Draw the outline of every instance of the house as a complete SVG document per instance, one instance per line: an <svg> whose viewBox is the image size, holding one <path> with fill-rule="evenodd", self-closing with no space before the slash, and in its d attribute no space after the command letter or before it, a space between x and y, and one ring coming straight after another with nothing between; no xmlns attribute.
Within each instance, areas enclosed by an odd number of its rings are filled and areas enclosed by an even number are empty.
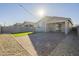
<svg viewBox="0 0 79 59"><path fill-rule="evenodd" d="M71 22L71 18L59 17L55 16L51 17L53 16L46 16L42 18L42 19L35 23L31 22L17 23L13 25L9 26L3 26L1 30L2 33L11 33L24 32L30 31L35 32L56 32L54 31L65 32L66 34L70 31L68 30L73 27L73 23Z"/></svg>
<svg viewBox="0 0 79 59"><path fill-rule="evenodd" d="M30 31L34 31L34 23L32 22L25 22L21 23L17 23L13 25L14 31L15 32L25 32Z"/></svg>
<svg viewBox="0 0 79 59"><path fill-rule="evenodd" d="M38 32L53 32L57 31L64 32L67 34L69 30L69 29L73 27L73 23L71 22L71 18L60 17L54 16L53 17L49 16L46 16L44 17L36 23L35 24L35 31Z"/></svg>

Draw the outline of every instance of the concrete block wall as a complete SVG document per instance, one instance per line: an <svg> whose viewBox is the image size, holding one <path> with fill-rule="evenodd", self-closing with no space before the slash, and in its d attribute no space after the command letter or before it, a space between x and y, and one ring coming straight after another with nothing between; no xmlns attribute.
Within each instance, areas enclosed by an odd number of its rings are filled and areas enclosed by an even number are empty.
<svg viewBox="0 0 79 59"><path fill-rule="evenodd" d="M20 26L11 26L7 27L3 27L2 29L2 33L15 33L22 32L33 31L33 28L29 28Z"/></svg>

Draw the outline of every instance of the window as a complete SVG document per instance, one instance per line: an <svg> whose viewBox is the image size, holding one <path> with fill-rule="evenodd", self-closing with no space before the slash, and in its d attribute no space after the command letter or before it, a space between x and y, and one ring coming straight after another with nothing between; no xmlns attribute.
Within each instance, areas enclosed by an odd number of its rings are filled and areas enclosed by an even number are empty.
<svg viewBox="0 0 79 59"><path fill-rule="evenodd" d="M27 27L28 27L28 25L24 25Z"/></svg>
<svg viewBox="0 0 79 59"><path fill-rule="evenodd" d="M28 25L31 27L33 27L33 25Z"/></svg>
<svg viewBox="0 0 79 59"><path fill-rule="evenodd" d="M40 27L39 23L37 27L40 28Z"/></svg>

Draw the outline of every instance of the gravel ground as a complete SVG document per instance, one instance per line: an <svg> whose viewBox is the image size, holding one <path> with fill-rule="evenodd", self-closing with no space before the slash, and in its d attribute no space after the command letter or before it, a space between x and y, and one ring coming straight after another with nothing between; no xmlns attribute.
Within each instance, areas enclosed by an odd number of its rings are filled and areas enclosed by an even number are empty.
<svg viewBox="0 0 79 59"><path fill-rule="evenodd" d="M52 33L37 33L30 35L29 36L30 40L31 38L32 43L34 46L39 56L40 55L45 55L45 56L50 54L50 53L62 40L65 36L65 34L64 33L60 33L56 32L58 33L54 32Z"/></svg>
<svg viewBox="0 0 79 59"><path fill-rule="evenodd" d="M59 43L57 47L52 51L50 55L55 56L79 56L79 40L76 34L72 33L68 35L67 34L66 38L61 41L61 43Z"/></svg>

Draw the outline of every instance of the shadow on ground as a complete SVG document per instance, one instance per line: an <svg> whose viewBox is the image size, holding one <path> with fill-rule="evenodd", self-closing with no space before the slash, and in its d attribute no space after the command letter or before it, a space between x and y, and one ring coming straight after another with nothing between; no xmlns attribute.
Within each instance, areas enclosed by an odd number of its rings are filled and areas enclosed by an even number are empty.
<svg viewBox="0 0 79 59"><path fill-rule="evenodd" d="M37 33L30 35L29 36L30 39L38 54L40 57L40 55L45 56L49 55L55 48L63 39L65 36L65 34L60 32L61 33L55 32L51 33Z"/></svg>

